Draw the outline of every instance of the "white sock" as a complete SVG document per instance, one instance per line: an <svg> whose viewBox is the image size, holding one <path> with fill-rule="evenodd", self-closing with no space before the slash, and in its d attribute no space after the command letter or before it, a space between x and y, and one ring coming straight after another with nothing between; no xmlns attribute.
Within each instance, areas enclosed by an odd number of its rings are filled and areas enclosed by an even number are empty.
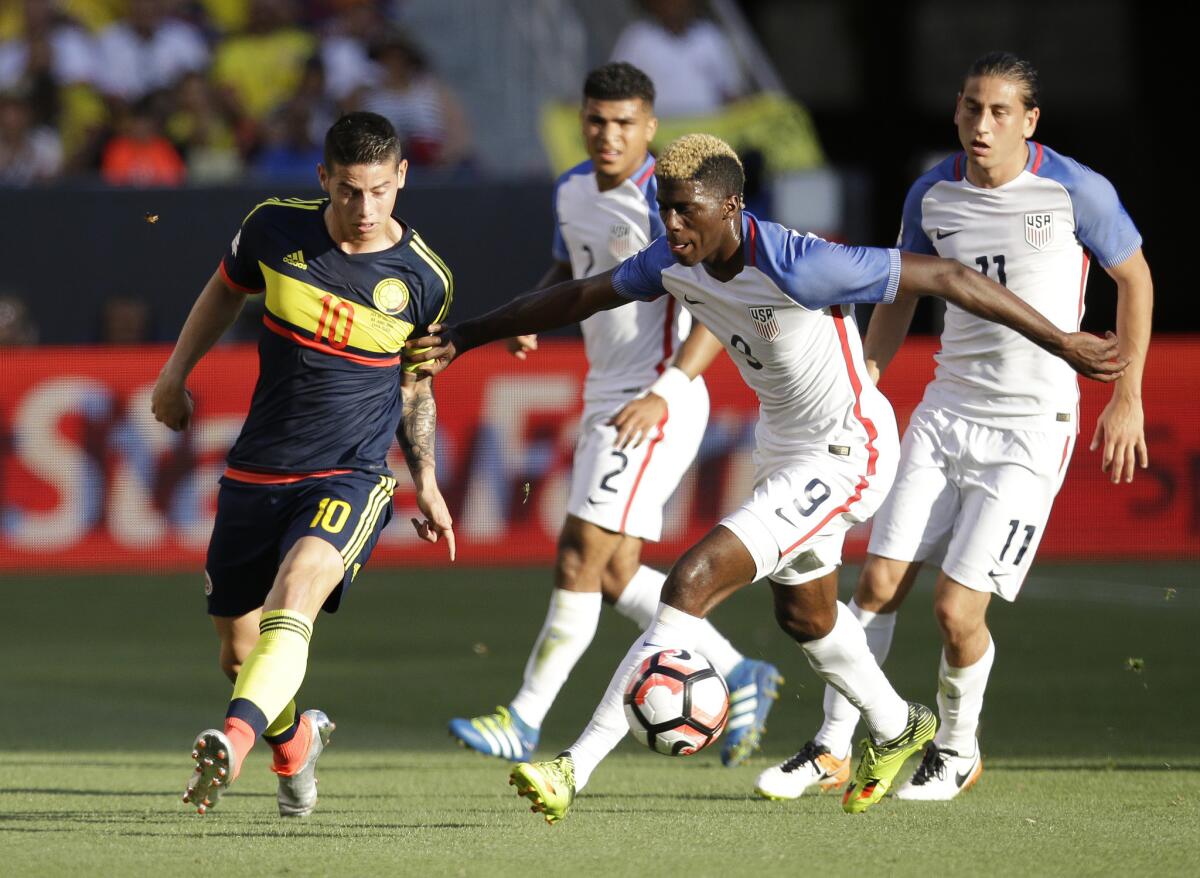
<svg viewBox="0 0 1200 878"><path fill-rule="evenodd" d="M824 680L842 694L861 712L871 735L876 742L888 741L900 734L907 724L908 703L897 694L872 656L862 627L847 607L838 601L835 625L825 637L801 645L811 665Z"/></svg>
<svg viewBox="0 0 1200 878"><path fill-rule="evenodd" d="M639 567L613 606L616 611L634 622L640 630L645 631L649 628L659 604L662 589L666 575L645 565Z"/></svg>
<svg viewBox="0 0 1200 878"><path fill-rule="evenodd" d="M941 724L935 737L937 746L953 750L962 756L971 756L975 754L977 730L987 683L995 656L994 641L989 638L989 644L984 654L976 663L964 668L949 667L943 650L939 664L937 702Z"/></svg>
<svg viewBox="0 0 1200 878"><path fill-rule="evenodd" d="M824 694L824 721L814 740L816 744L828 747L832 755L840 759L848 757L851 749L854 731L860 718L860 712L833 687L827 685ZM852 598L848 606L850 611L859 621L864 631L868 646L878 665L882 666L890 650L897 617L896 613L876 613L861 609Z"/></svg>
<svg viewBox="0 0 1200 878"><path fill-rule="evenodd" d="M634 622L643 630L647 629L659 604L663 584L666 578L664 574L652 568L641 566L631 579L614 605L614 609ZM703 619L697 633L694 645L696 651L708 659L721 676L726 678L744 657L709 621Z"/></svg>
<svg viewBox="0 0 1200 878"><path fill-rule="evenodd" d="M577 792L583 789L596 767L621 740L628 730L623 703L624 689L629 676L644 659L665 648L695 649L695 636L702 619L660 603L654 620L647 630L635 640L614 674L591 720L577 741L568 748L573 758Z"/></svg>
<svg viewBox="0 0 1200 878"><path fill-rule="evenodd" d="M602 604L601 592L575 592L556 588L553 592L545 621L533 647L524 672L523 685L510 705L528 725L539 729L545 716L570 673L593 639L597 627Z"/></svg>

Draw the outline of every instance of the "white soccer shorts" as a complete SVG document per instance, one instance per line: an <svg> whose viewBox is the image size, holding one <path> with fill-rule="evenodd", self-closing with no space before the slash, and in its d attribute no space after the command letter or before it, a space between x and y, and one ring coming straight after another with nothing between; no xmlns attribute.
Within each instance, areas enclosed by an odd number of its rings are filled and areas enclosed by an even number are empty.
<svg viewBox="0 0 1200 878"><path fill-rule="evenodd" d="M1056 495L1062 483L1075 439L1074 430L1039 432L994 428L923 406L915 410L903 440L900 468L894 488L875 519L868 552L891 559L937 563L948 577L974 590L993 593L1013 602L1032 564Z"/></svg>
<svg viewBox="0 0 1200 878"><path fill-rule="evenodd" d="M737 510L719 522L744 543L756 563L755 580L765 577L784 585L799 585L822 577L840 567L845 534L851 527L870 518L883 502L892 484L898 458L898 444L893 423L888 431L880 424L880 435L873 439L874 455L861 450L852 456L843 456L847 447L836 444L819 446L784 457L766 458L756 454L759 464L752 496Z"/></svg>
<svg viewBox="0 0 1200 878"><path fill-rule="evenodd" d="M620 406L587 406L583 415L574 457L567 513L610 531L652 541L661 538L663 508L697 454L709 416L709 398L703 380L695 380L690 386L688 396L669 410L666 420L636 448L617 449L614 444L618 431L607 422L620 411Z"/></svg>

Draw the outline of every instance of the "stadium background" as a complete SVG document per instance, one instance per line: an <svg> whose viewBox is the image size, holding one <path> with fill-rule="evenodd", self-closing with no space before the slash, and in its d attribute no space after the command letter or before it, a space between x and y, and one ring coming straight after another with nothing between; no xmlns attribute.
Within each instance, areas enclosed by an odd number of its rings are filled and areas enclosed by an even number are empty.
<svg viewBox="0 0 1200 878"><path fill-rule="evenodd" d="M726 132L750 159L752 205L762 213L839 240L890 245L904 191L919 171L955 145L949 113L960 73L977 54L1001 46L1031 57L1044 76L1041 140L1109 176L1144 235L1158 294L1144 397L1151 465L1132 485L1110 486L1086 446L1108 390L1085 382L1075 456L1022 604L992 614L1001 650L985 714L990 794L904 826L903 845L827 821L836 809L828 800L778 812L782 826L743 800L754 771L795 749L794 735L819 721L820 697L809 671L771 620L761 587L737 595L715 617L746 651L780 661L790 679L761 760L738 774L659 764L625 746L579 812L610 837L556 835L581 874L639 852L637 821L662 811L690 815L655 832L695 874L774 874L785 868L743 847L737 859L703 860L697 836L766 832L773 850L786 850L797 813L816 836L866 845L874 861L912 872L930 849L951 850L947 871L1195 873L1197 781L1193 642L1200 600L1200 315L1192 305L1167 136L1175 120L1175 30L1128 2L992 2L981 8L939 0L879 4L830 0L713 0L704 6L737 48L747 93L710 116L675 120L665 128ZM187 435L170 434L149 416L148 391L190 306L244 213L265 195L317 195L310 166L265 169L273 118L236 119L235 163L217 175L179 142L186 169L176 186L112 185L103 174L102 149L134 102L93 93L94 140L46 180L0 183L0 582L10 603L0 625L0 714L11 720L0 754L0 825L17 873L53 873L102 855L121 874L161 874L185 825L159 812L179 779L178 742L211 721L227 694L201 607L201 563L222 456L239 427L254 379L255 307L194 373L197 419ZM511 825L512 804L474 791L502 792L502 769L447 750L443 723L452 714L485 710L512 691L541 618L569 468L584 362L579 340L568 331L521 364L498 350L479 351L439 380L439 472L456 520L461 560L448 566L439 547L418 546L407 523L412 495L399 491L395 519L343 613L321 627L305 692L344 722L324 775L333 821L287 839L288 862L322 862L331 839L362 836L426 874L508 874L487 859L453 859L455 847L512 851L512 864L546 842ZM460 161L414 166L398 207L456 272L456 316L476 314L532 284L548 261L553 170L570 161L579 84L641 10L635 2L439 0L283 2L315 47L348 11L366 5L389 35L398 27L463 104L471 145ZM724 357L709 376L715 407L699 458L668 509L665 540L648 553L663 568L748 488L755 404ZM631 633L622 621L607 621L547 721L545 740L559 744L579 729ZM925 579L911 602L888 671L900 689L930 699L937 638ZM936 337L912 337L883 381L902 426L931 372ZM208 0L172 4L201 30L213 56L236 35L243 2ZM1091 272L1085 329L1111 327L1116 291L1103 271ZM134 0L63 0L90 34L127 12ZM225 812L244 822L270 806L267 780L247 778ZM451 843L413 844L412 833L474 825L461 809L472 801L496 812ZM0 62L0 100L33 105L40 92ZM0 4L0 60L22 33L18 3ZM268 846L240 861L272 869L274 824L258 823L243 834ZM55 83L55 108L76 107L80 84ZM66 147L79 120L45 119ZM122 753L147 753L144 771L126 777ZM923 306L915 328L936 332L938 313ZM437 771L453 777L449 798L427 784ZM178 96L168 89L153 112L169 118ZM989 859L977 859L980 826L989 827ZM376 875L394 861L349 860ZM861 557L865 528L848 545L850 561ZM84 741L66 718L87 717ZM119 799L102 802L118 770Z"/></svg>
<svg viewBox="0 0 1200 878"><path fill-rule="evenodd" d="M175 137L187 168L178 186L113 185L104 142L121 138L132 113L146 110L169 138L179 114L198 114L182 83L71 82L30 62L24 75L3 61L24 38L19 2L0 15L0 94L30 106L42 123L58 121L65 161L54 177L4 189L0 337L26 347L8 352L0 384L0 568L179 568L194 564L211 515L212 481L223 446L232 440L253 379L251 343L259 314L254 303L218 354L197 373L198 428L186 437L170 437L149 420L144 399L165 349L144 346L171 341L244 211L267 195L315 195L312 133L288 146L293 161L268 162L280 149L277 116L297 112L312 122L340 107L370 105L379 83L350 94L330 82L314 93L304 76L304 52L329 63L349 45L368 59L397 42L415 46L467 116L468 143L451 158L421 143L399 209L456 271L455 316L478 314L530 285L547 264L553 173L578 156L575 110L583 72L608 57L621 32L645 10L637 4L523 0L498 5L469 0L184 2L173 0L33 0L27 8L51 7L101 44L116 24L139 17L191 27L209 47L209 66L199 68L236 132L234 170L219 174L198 157L214 148ZM1103 391L1086 386L1081 440L1043 552L1046 557L1195 558L1200 551L1200 422L1193 392L1200 345L1181 332L1200 330L1171 250L1164 163L1151 161L1159 127L1151 123L1158 44L1128 3L1057 4L995 3L984 13L933 0L889 5L719 1L699 6L725 34L741 74L741 95L706 114L664 119L664 135L694 129L725 132L750 159L752 207L800 228L855 243L890 244L904 190L916 173L954 144L949 116L957 77L976 54L999 44L1028 55L1042 68L1044 116L1037 137L1109 175L1143 231L1158 291L1146 406L1153 467L1130 488L1107 488L1086 448ZM577 340L566 340L522 365L493 354L466 362L442 382L439 463L464 540L463 563L549 561L561 512L583 367ZM748 487L752 404L726 363L711 376L719 406L699 461L668 513L668 539L655 553L664 564ZM246 40L298 39L296 83L276 85L274 108L261 109L228 68ZM913 342L887 380L902 423L929 372L929 344ZM1099 332L1113 325L1115 287L1102 271L1091 272L1085 327ZM67 93L87 89L102 109L83 146L68 155L78 102ZM393 527L375 564L435 558ZM935 332L940 315L923 305L916 328ZM1054 36L1068 25L1077 38L1063 43Z"/></svg>

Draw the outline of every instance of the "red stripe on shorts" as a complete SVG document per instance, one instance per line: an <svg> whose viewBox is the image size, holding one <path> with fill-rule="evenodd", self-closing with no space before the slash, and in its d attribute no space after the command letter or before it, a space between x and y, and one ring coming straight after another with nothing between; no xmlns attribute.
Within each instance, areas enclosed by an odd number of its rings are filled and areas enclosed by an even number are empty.
<svg viewBox="0 0 1200 878"><path fill-rule="evenodd" d="M863 415L861 405L862 382L855 368L854 359L849 343L842 306L833 306L831 310L838 335L845 364L855 398L853 410L855 416L863 426L867 434L868 458L866 472L856 484L854 493L840 506L832 510L811 530L790 546L781 552L780 557L784 557L817 533L835 516L847 512L853 504L862 499L864 489L869 486L869 478L875 474L878 451L874 443L879 435L873 421Z"/></svg>
<svg viewBox="0 0 1200 878"><path fill-rule="evenodd" d="M663 348L663 357L656 367L657 373L661 375L671 361L674 351L674 328L675 314L677 305L673 297L665 296L666 310L664 317Z"/></svg>
<svg viewBox="0 0 1200 878"><path fill-rule="evenodd" d="M651 440L646 455L636 477L627 503L623 511L618 530L624 533L628 516L637 491L644 474L647 469L656 446L664 437L664 429L669 417L669 412L657 423L658 435Z"/></svg>

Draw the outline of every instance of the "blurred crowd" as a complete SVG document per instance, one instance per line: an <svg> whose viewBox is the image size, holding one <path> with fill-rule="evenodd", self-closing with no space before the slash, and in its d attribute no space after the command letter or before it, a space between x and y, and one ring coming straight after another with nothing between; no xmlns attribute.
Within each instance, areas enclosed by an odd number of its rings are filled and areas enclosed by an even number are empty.
<svg viewBox="0 0 1200 878"><path fill-rule="evenodd" d="M458 97L432 70L421 47L389 19L390 2L367 0L0 0L0 186L21 186L73 176L98 174L109 184L141 186L216 183L246 179L312 179L326 129L343 110L368 109L389 117L401 135L410 163L457 172L469 170L472 160L471 135Z"/></svg>
<svg viewBox="0 0 1200 878"><path fill-rule="evenodd" d="M409 163L450 176L475 175L474 144L460 99L431 66L421 46L394 21L403 0L0 0L0 190L74 179L101 180L113 186L147 187L241 182L313 184L326 130L341 112L363 108L389 117L401 136ZM730 44L695 0L639 0L626 10L642 13L625 24L610 53L613 60L627 60L650 73L658 88L657 113L664 119L717 112L749 90ZM94 343L133 344L171 338L152 297L122 287L95 295ZM0 347L38 344L41 334L24 290L0 287ZM226 337L249 338L258 330L250 308L244 321ZM748 171L755 171L754 149L746 152Z"/></svg>

